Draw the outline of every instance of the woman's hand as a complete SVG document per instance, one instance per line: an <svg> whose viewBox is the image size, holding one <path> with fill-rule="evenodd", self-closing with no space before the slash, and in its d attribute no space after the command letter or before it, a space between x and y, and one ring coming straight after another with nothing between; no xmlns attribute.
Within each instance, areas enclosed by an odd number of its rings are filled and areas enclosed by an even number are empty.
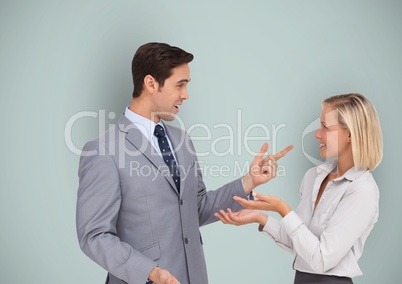
<svg viewBox="0 0 402 284"><path fill-rule="evenodd" d="M258 193L253 192L253 196L259 200L247 200L243 198L235 196L232 198L235 200L246 209L251 209L271 211L279 213L283 217L287 215L292 210L289 205L278 197L273 195L265 195Z"/></svg>
<svg viewBox="0 0 402 284"><path fill-rule="evenodd" d="M236 212L232 212L230 208L228 208L226 213L224 210L220 210L219 214L218 212L213 215L219 219L219 220L225 224L230 224L234 225L239 226L252 223L258 223L263 226L264 226L267 221L268 217L268 216L261 212L256 211L252 210L244 209L240 211Z"/></svg>

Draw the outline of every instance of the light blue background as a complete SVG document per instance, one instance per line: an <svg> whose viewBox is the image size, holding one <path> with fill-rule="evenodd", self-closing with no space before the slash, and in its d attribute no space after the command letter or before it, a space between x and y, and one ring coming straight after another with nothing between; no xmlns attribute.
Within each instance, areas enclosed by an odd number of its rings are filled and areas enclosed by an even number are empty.
<svg viewBox="0 0 402 284"><path fill-rule="evenodd" d="M64 135L66 123L76 112L87 111L120 114L132 98L131 61L136 49L145 42L159 41L182 47L195 55L195 60L191 63L192 81L189 86L190 98L181 108L180 116L187 127L202 123L209 127L214 139L229 134L217 124L227 124L234 128L236 138L234 155L199 157L203 165L228 165L231 170L227 176L217 177L207 173L204 181L211 190L240 175L234 171L236 163L242 165L253 158L238 139L251 124L262 123L272 130L272 125L285 125L269 143L276 143L277 150L293 143L296 148L281 162L287 174L261 187L257 191L279 195L293 206L297 205L299 184L305 171L313 165L302 152L302 135L305 128L319 116L321 99L332 95L350 92L360 92L366 95L377 108L383 126L384 142L384 160L374 174L381 191L380 218L368 240L360 263L365 276L355 278L355 283L399 283L402 247L400 164L402 88L402 2L398 1L179 1L0 1L0 77L2 136L0 144L2 167L0 201L1 238L0 267L1 283L103 283L106 273L79 250L75 230L75 211L78 159L67 147ZM210 283L292 283L294 273L291 267L293 257L258 232L255 225L238 228L215 223L202 229ZM73 143L78 147L99 134L98 119L86 117L74 124L71 132ZM304 138L306 151L313 155L317 154L317 144L309 134ZM212 141L195 141L199 152L211 149ZM227 146L224 141L215 145L223 151ZM249 143L257 151L262 141ZM194 137L204 134L199 130L191 133ZM115 121L107 118L103 126ZM262 135L256 128L254 135Z"/></svg>

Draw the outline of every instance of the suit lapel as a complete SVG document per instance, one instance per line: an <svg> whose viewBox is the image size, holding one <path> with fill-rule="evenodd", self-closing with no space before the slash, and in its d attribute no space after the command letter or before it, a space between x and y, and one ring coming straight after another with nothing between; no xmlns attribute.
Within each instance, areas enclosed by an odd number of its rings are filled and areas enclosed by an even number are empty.
<svg viewBox="0 0 402 284"><path fill-rule="evenodd" d="M122 114L118 122L118 127L120 131L125 133L125 138L139 151L148 159L167 180L176 192L177 194L178 192L171 176L169 170L164 162L158 153L149 141L135 125Z"/></svg>

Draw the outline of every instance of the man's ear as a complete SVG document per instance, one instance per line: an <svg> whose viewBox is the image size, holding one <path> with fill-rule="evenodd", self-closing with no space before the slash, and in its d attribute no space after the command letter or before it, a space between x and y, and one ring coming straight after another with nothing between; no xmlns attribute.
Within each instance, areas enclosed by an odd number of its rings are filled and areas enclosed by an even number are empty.
<svg viewBox="0 0 402 284"><path fill-rule="evenodd" d="M144 87L148 92L152 94L157 92L159 88L159 84L158 83L153 76L150 75L146 75L144 78Z"/></svg>

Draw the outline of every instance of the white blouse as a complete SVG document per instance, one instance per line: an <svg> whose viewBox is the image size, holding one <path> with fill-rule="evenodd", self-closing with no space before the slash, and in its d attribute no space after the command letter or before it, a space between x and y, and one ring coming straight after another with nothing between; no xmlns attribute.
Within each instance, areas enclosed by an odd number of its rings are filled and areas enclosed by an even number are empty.
<svg viewBox="0 0 402 284"><path fill-rule="evenodd" d="M364 244L371 230L378 219L379 205L379 192L377 184L369 171L352 168L340 177L329 181L315 210L314 206L320 186L327 175L337 166L337 162L333 161L311 169L305 174L300 189L301 201L296 211L291 211L280 222L270 216L264 227L259 229L270 237L280 246L296 255L293 268L300 271L310 273L351 277L362 275L358 262L362 254Z"/></svg>

